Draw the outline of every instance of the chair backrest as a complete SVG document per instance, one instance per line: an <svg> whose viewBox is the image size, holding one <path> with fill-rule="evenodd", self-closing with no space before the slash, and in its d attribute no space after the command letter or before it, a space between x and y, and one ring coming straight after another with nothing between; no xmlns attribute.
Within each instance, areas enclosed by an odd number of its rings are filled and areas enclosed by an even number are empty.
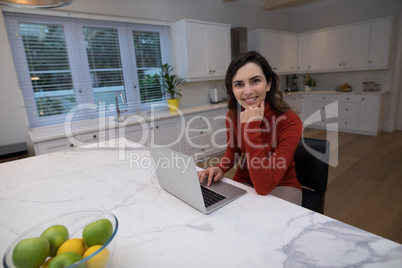
<svg viewBox="0 0 402 268"><path fill-rule="evenodd" d="M325 140L320 140L308 138L303 137L300 141L298 146L295 152L294 158L296 165L296 169L297 177L301 185L313 189L319 193L323 193L327 190L328 174L329 152L329 141Z"/></svg>

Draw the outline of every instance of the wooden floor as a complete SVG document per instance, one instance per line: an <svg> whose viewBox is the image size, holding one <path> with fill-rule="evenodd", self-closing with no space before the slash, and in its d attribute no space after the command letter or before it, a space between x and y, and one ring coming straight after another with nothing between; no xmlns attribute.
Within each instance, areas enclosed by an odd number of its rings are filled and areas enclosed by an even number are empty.
<svg viewBox="0 0 402 268"><path fill-rule="evenodd" d="M320 139L327 139L327 134L336 139L331 145L331 163L337 166L331 166L329 170L329 179L325 207L325 215L402 244L402 132L384 133L376 137L346 133L338 133L338 140L335 133L328 133L322 130L306 129L303 136ZM234 173L233 169L224 175L231 178ZM204 169L209 163L199 163Z"/></svg>

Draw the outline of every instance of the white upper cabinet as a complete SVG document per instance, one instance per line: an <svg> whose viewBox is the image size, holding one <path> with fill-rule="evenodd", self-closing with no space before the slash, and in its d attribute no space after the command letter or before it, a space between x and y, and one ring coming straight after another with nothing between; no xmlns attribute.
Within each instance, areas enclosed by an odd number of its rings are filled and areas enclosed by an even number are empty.
<svg viewBox="0 0 402 268"><path fill-rule="evenodd" d="M189 20L182 20L172 24L172 32L176 69L176 73L188 81L195 81L206 80L223 79L231 59L230 29L230 25L195 21Z"/></svg>
<svg viewBox="0 0 402 268"><path fill-rule="evenodd" d="M389 19L385 19L372 22L371 25L370 48L368 63L369 67L381 67L386 68L389 64L389 55L391 40L392 23L392 19L388 18Z"/></svg>
<svg viewBox="0 0 402 268"><path fill-rule="evenodd" d="M274 71L279 74L289 74L297 72L297 35L292 33L280 32L266 30L262 29L251 31L248 34L248 44L249 50L254 50L258 52L266 58Z"/></svg>
<svg viewBox="0 0 402 268"><path fill-rule="evenodd" d="M300 34L298 37L298 71L307 72L320 70L320 60L321 38L321 33L314 33L312 34Z"/></svg>
<svg viewBox="0 0 402 268"><path fill-rule="evenodd" d="M370 24L363 24L361 25L353 26L332 30L322 32L321 47L321 69L349 69L367 66L368 62L370 33Z"/></svg>

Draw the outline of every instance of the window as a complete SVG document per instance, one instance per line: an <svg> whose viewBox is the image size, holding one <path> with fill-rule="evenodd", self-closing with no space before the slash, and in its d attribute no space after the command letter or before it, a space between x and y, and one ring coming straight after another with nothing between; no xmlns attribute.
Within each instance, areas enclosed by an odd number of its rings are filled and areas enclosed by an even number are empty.
<svg viewBox="0 0 402 268"><path fill-rule="evenodd" d="M169 62L169 49L168 30L167 26L126 23L98 20L90 20L47 16L29 15L5 12L4 16L13 54L20 87L23 95L30 126L35 127L64 123L66 115L70 112L74 112L73 120L93 119L103 116L116 116L116 104L129 113L138 111L149 110L152 104L166 102L159 75L161 65Z"/></svg>

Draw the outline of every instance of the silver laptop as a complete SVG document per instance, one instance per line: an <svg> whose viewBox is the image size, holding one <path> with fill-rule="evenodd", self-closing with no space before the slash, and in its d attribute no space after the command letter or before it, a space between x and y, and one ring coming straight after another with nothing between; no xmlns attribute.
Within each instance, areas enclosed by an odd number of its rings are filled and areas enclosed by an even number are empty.
<svg viewBox="0 0 402 268"><path fill-rule="evenodd" d="M178 152L165 148L152 148L149 149L154 162L154 163L158 180L162 188L173 195L202 212L207 214L227 204L247 192L246 190L240 188L222 181L214 182L208 187L206 186L207 180L206 178L202 184L200 184L195 163L193 158Z"/></svg>

